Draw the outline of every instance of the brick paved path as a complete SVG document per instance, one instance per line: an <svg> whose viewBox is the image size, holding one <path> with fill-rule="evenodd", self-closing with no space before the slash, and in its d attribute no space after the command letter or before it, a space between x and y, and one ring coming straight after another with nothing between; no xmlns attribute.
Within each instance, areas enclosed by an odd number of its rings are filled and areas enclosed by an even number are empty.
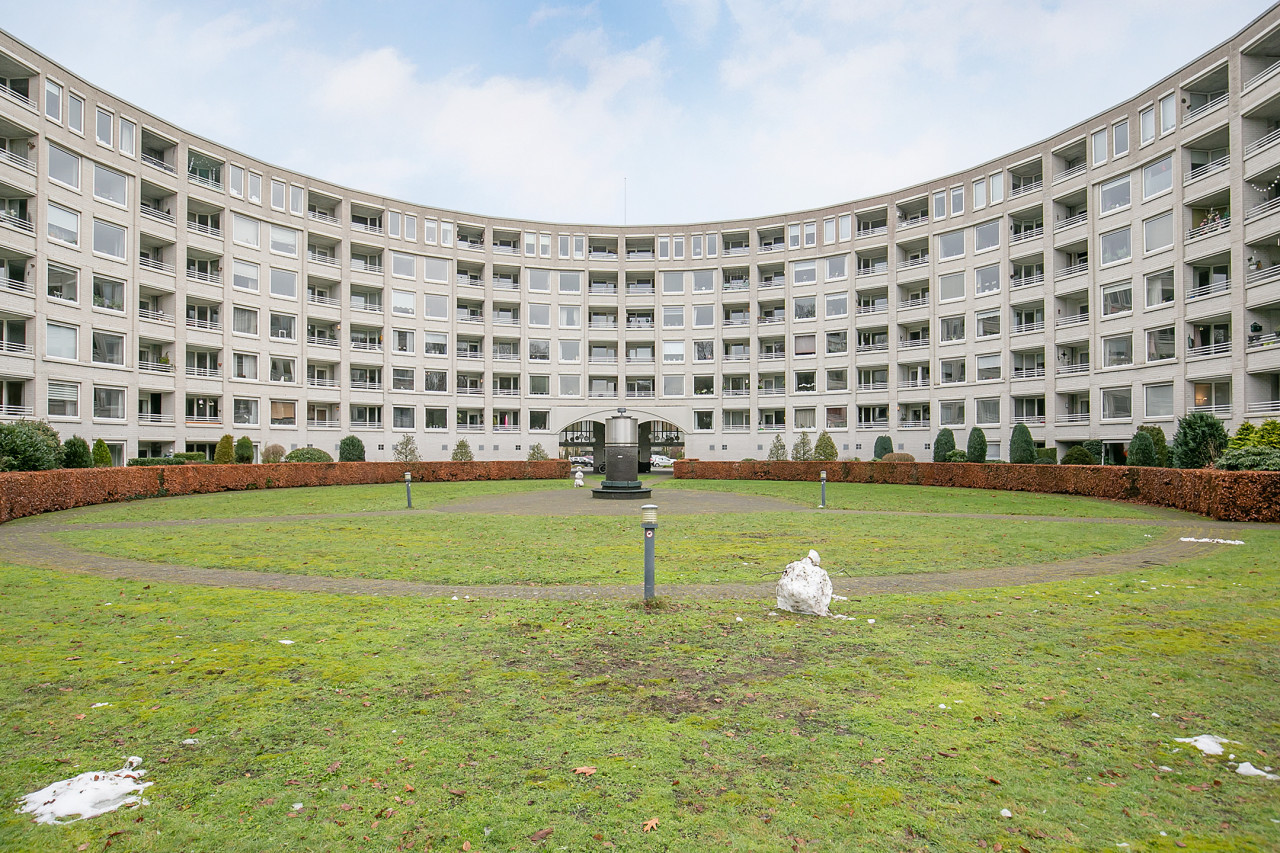
<svg viewBox="0 0 1280 853"><path fill-rule="evenodd" d="M49 534L63 530L277 522L346 517L373 517L428 512L503 515L638 515L641 501L592 500L588 489L496 495L427 510L162 521L66 524L67 512L16 521L0 526L0 560L24 566L152 582L342 594L566 600L634 600L642 595L641 585L453 585L364 578L343 578L205 568L144 562L85 552L61 543ZM1243 539L1253 530L1275 526L1214 521L1175 511L1145 508L1159 517L1144 519L1083 519L1070 517L924 513L812 509L771 498L715 492L655 489L653 500L667 514L786 511L812 514L831 513L921 516L1009 519L1047 523L1088 521L1107 524L1128 524L1160 528L1150 545L1140 550L1047 563L934 573L855 578L833 576L834 593L852 598L883 593L907 594L1032 584L1173 564L1198 556L1217 546L1179 541L1181 537ZM774 596L774 581L754 583L659 585L659 594L681 599L768 600ZM94 508L70 511L82 518Z"/></svg>

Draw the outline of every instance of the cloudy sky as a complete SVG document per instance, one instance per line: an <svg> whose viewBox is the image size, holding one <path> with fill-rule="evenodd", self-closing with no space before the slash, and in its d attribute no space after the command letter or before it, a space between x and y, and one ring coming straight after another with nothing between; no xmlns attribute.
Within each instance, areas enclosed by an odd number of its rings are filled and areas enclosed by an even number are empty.
<svg viewBox="0 0 1280 853"><path fill-rule="evenodd" d="M621 0L584 3L406 0L175 3L170 0L0 0L0 26L73 71L164 119L258 158L338 183L422 204L500 216L599 224L702 221L777 213L855 199L961 170L1052 134L1126 99L1231 35L1268 8L1262 0L1215 0L1192 3L1157 0L913 0Z"/></svg>

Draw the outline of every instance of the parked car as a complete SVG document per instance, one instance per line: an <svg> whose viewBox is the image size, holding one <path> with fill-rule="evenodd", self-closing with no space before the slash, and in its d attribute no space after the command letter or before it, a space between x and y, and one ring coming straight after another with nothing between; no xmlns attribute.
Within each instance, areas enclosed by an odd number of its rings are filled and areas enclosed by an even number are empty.
<svg viewBox="0 0 1280 853"><path fill-rule="evenodd" d="M581 465L588 467L593 467L593 456L571 456L569 460L573 466Z"/></svg>
<svg viewBox="0 0 1280 853"><path fill-rule="evenodd" d="M674 460L667 456L660 454L655 454L650 457L650 463L653 468L668 468L672 467Z"/></svg>

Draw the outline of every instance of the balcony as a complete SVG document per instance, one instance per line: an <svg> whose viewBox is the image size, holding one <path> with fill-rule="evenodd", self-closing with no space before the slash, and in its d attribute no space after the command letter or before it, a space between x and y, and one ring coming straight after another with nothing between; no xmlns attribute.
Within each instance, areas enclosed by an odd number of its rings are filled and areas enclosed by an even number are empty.
<svg viewBox="0 0 1280 853"><path fill-rule="evenodd" d="M1195 405L1188 407L1188 413L1206 413L1214 415L1222 419L1228 419L1231 415L1231 404L1222 404L1220 405Z"/></svg>
<svg viewBox="0 0 1280 853"><path fill-rule="evenodd" d="M1200 346L1187 348L1186 353L1187 358L1204 357L1230 353L1232 344L1231 340Z"/></svg>
<svg viewBox="0 0 1280 853"><path fill-rule="evenodd" d="M340 421L327 419L323 420L317 420L307 419L306 426L311 429L331 429L335 430L340 429L341 425Z"/></svg>
<svg viewBox="0 0 1280 853"><path fill-rule="evenodd" d="M1087 169L1087 163L1082 162L1074 166L1060 172L1052 179L1055 185L1078 175L1084 174Z"/></svg>
<svg viewBox="0 0 1280 853"><path fill-rule="evenodd" d="M312 304L337 308L341 308L341 302L337 299L313 293L309 293L307 297L307 301Z"/></svg>
<svg viewBox="0 0 1280 853"><path fill-rule="evenodd" d="M0 352L13 354L30 356L34 354L32 345L6 340L0 340Z"/></svg>
<svg viewBox="0 0 1280 853"><path fill-rule="evenodd" d="M137 419L140 424L165 425L173 425L175 422L174 416L157 413L139 413Z"/></svg>
<svg viewBox="0 0 1280 853"><path fill-rule="evenodd" d="M1222 92L1213 96L1205 103L1189 111L1184 115L1183 124L1189 123L1212 111L1220 106L1225 105L1229 100L1229 92Z"/></svg>
<svg viewBox="0 0 1280 853"><path fill-rule="evenodd" d="M186 327L210 331L221 331L223 327L219 320L206 320L189 317L186 320Z"/></svg>
<svg viewBox="0 0 1280 853"><path fill-rule="evenodd" d="M1043 182L1042 177L1036 177L1015 187L1011 187L1008 196L1011 199L1039 190L1043 187Z"/></svg>
<svg viewBox="0 0 1280 853"><path fill-rule="evenodd" d="M897 265L897 270L906 270L922 266L926 266L929 262L929 257L927 254L916 258L900 261ZM861 274L862 270L857 271Z"/></svg>
<svg viewBox="0 0 1280 853"><path fill-rule="evenodd" d="M1280 128L1271 132L1247 146L1244 152L1245 158L1275 143L1280 140Z"/></svg>
<svg viewBox="0 0 1280 853"><path fill-rule="evenodd" d="M1087 424L1091 421L1089 412L1078 412L1076 413L1063 413L1056 416L1055 421L1056 424L1070 425Z"/></svg>
<svg viewBox="0 0 1280 853"><path fill-rule="evenodd" d="M1014 324L1011 329L1011 333L1015 334L1035 332L1044 330L1045 324L1043 320L1029 322L1031 323Z"/></svg>
<svg viewBox="0 0 1280 853"><path fill-rule="evenodd" d="M203 378L222 378L222 372L220 368L204 368L188 365L185 369L186 375L190 377Z"/></svg>
<svg viewBox="0 0 1280 853"><path fill-rule="evenodd" d="M1062 376L1084 374L1089 371L1089 364L1085 363L1077 363L1073 364L1066 364L1057 366L1056 371L1056 375Z"/></svg>
<svg viewBox="0 0 1280 853"><path fill-rule="evenodd" d="M1088 213L1086 211L1056 222L1054 226L1054 231L1059 232L1088 222Z"/></svg>
<svg viewBox="0 0 1280 853"><path fill-rule="evenodd" d="M185 423L189 425L199 425L203 426L210 425L222 425L222 420L221 416L215 415L186 415L184 419Z"/></svg>
<svg viewBox="0 0 1280 853"><path fill-rule="evenodd" d="M916 215L910 216L900 216L897 223L897 228L899 231L928 223L929 219L927 212L923 212Z"/></svg>
<svg viewBox="0 0 1280 853"><path fill-rule="evenodd" d="M334 348L340 347L340 341L335 337L330 337L311 335L306 336L306 342L311 345Z"/></svg>
<svg viewBox="0 0 1280 853"><path fill-rule="evenodd" d="M1187 301L1191 301L1213 295L1228 292L1230 289L1230 280L1216 281L1195 287L1187 291L1186 296Z"/></svg>
<svg viewBox="0 0 1280 853"><path fill-rule="evenodd" d="M910 420L902 420L898 423L901 429L926 429L930 427L930 420L925 420L914 419Z"/></svg>
<svg viewBox="0 0 1280 853"><path fill-rule="evenodd" d="M1012 378L1016 380L1021 379L1040 378L1044 377L1046 372L1043 366L1035 367L1014 367L1012 373Z"/></svg>
<svg viewBox="0 0 1280 853"><path fill-rule="evenodd" d="M141 160L143 164L170 174L176 174L175 168L162 160L146 153L141 153Z"/></svg>
<svg viewBox="0 0 1280 853"><path fill-rule="evenodd" d="M310 387L323 388L335 388L339 387L338 381L334 379L310 376L307 379L307 385Z"/></svg>
<svg viewBox="0 0 1280 853"><path fill-rule="evenodd" d="M307 259L311 262L329 266L338 267L340 263L337 257L320 253L312 250L308 250L307 255Z"/></svg>
<svg viewBox="0 0 1280 853"><path fill-rule="evenodd" d="M1089 317L1088 313L1081 313L1058 318L1055 322L1056 328L1061 328L1075 326L1085 324L1089 321Z"/></svg>
<svg viewBox="0 0 1280 853"><path fill-rule="evenodd" d="M1044 230L1042 224L1011 234L1010 243L1015 244L1031 240L1042 236Z"/></svg>
<svg viewBox="0 0 1280 853"><path fill-rule="evenodd" d="M217 285L221 285L222 279L220 271L204 272L194 268L188 268L186 271L186 277L191 280Z"/></svg>
<svg viewBox="0 0 1280 853"><path fill-rule="evenodd" d="M1229 155L1227 155L1205 164L1197 167L1189 171L1184 179L1184 185L1219 171L1225 170L1229 165L1230 160Z"/></svg>
<svg viewBox="0 0 1280 853"><path fill-rule="evenodd" d="M1272 400L1268 401L1261 401L1248 404L1247 410L1249 414L1275 414L1280 413L1280 400Z"/></svg>
<svg viewBox="0 0 1280 853"><path fill-rule="evenodd" d="M317 210L312 210L308 212L308 216L311 220L335 226L340 226L341 222L337 217L325 212Z"/></svg>
<svg viewBox="0 0 1280 853"><path fill-rule="evenodd" d="M139 266L165 273L172 274L176 272L174 265L153 258L140 256L138 260Z"/></svg>
<svg viewBox="0 0 1280 853"><path fill-rule="evenodd" d="M172 225L175 224L174 217L169 213L156 207L153 207L145 203L140 206L140 211L143 216Z"/></svg>
<svg viewBox="0 0 1280 853"><path fill-rule="evenodd" d="M1280 207L1280 196L1278 196L1255 206L1245 213L1245 221L1247 222L1273 212Z"/></svg>
<svg viewBox="0 0 1280 853"><path fill-rule="evenodd" d="M196 233L216 239L222 239L222 232L220 228L195 221L187 220L187 230Z"/></svg>
<svg viewBox="0 0 1280 853"><path fill-rule="evenodd" d="M34 234L34 228L33 224L30 220L6 211L0 211L0 224L10 227L27 234Z"/></svg>
<svg viewBox="0 0 1280 853"><path fill-rule="evenodd" d="M352 381L349 386L355 390L360 390L379 391L383 389L383 383L380 381L373 381L366 380L362 381ZM460 388L458 393L467 393Z"/></svg>
<svg viewBox="0 0 1280 853"><path fill-rule="evenodd" d="M1055 279L1062 279L1076 275L1082 274L1088 271L1088 261L1086 260L1070 265L1066 266L1060 269L1056 269L1054 275ZM1038 279L1043 282L1043 274L1039 274Z"/></svg>
<svg viewBox="0 0 1280 853"><path fill-rule="evenodd" d="M371 352L382 352L383 349L381 341L363 340L351 340L350 345L351 349L358 351Z"/></svg>
<svg viewBox="0 0 1280 853"><path fill-rule="evenodd" d="M1206 222L1200 226L1190 229L1186 233L1185 238L1187 242L1206 236L1210 234L1229 229L1230 225L1230 218L1227 217ZM1249 219L1249 214L1246 214L1246 220Z"/></svg>
<svg viewBox="0 0 1280 853"><path fill-rule="evenodd" d="M1023 424L1032 426L1037 425L1042 426L1046 423L1046 419L1044 415L1022 415L1012 417L1012 423L1017 424Z"/></svg>
<svg viewBox="0 0 1280 853"><path fill-rule="evenodd" d="M925 296L903 301L898 306L899 310L927 307L929 304L929 296Z"/></svg>

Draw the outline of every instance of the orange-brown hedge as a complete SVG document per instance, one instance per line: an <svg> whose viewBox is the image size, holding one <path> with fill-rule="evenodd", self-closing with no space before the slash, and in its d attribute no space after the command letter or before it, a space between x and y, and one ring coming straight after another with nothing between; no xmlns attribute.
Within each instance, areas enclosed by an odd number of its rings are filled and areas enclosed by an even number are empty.
<svg viewBox="0 0 1280 853"><path fill-rule="evenodd" d="M940 486L1077 495L1169 507L1228 521L1280 522L1280 472L1222 471L1211 469L1172 469L1123 466L1082 466L947 463L839 462L723 462L688 459L675 461L674 476L678 479L717 479L817 481L821 470L827 470L829 482L842 482Z"/></svg>
<svg viewBox="0 0 1280 853"><path fill-rule="evenodd" d="M559 459L535 462L518 461L428 462L406 463L380 462L290 463L239 465L183 465L0 473L0 523L27 516L95 504L154 497L253 489L402 482L405 471L411 471L415 482L536 479L559 479L570 477L570 462Z"/></svg>

